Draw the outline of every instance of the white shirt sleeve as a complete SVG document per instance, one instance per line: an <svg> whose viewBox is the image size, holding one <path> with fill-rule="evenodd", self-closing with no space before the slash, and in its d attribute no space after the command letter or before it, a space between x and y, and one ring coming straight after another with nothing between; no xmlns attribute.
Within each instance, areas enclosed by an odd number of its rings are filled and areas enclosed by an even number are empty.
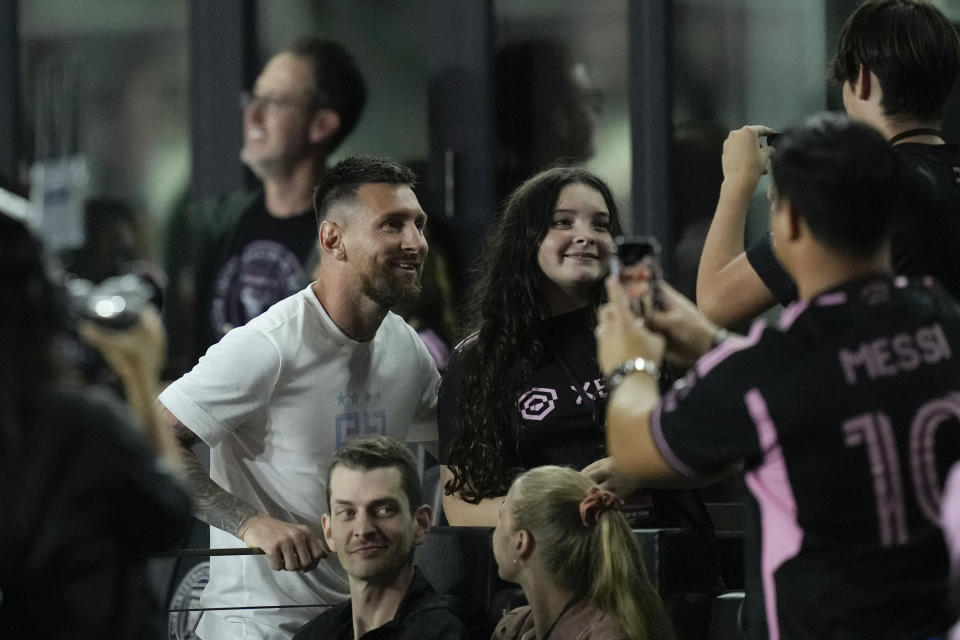
<svg viewBox="0 0 960 640"><path fill-rule="evenodd" d="M170 385L159 397L160 402L188 428L210 446L214 446L231 432L246 424L266 419L266 408L278 380L281 366L281 357L276 345L261 331L245 326L232 330L208 350L191 371Z"/></svg>
<svg viewBox="0 0 960 640"><path fill-rule="evenodd" d="M419 364L422 379L427 381L421 393L419 408L411 423L407 438L407 442L417 442L425 444L434 444L438 443L437 408L438 391L441 378L434 362L426 348L420 343Z"/></svg>

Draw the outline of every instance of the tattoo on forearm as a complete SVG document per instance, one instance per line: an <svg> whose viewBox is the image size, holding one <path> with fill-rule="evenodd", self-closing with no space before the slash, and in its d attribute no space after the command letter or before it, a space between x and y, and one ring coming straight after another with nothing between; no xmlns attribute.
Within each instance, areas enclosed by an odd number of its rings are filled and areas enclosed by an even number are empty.
<svg viewBox="0 0 960 640"><path fill-rule="evenodd" d="M256 509L244 501L225 490L211 479L208 472L190 446L198 440L197 436L181 424L176 425L177 439L181 446L181 458L194 503L193 511L195 516L202 521L238 537L241 528L248 518L259 513Z"/></svg>

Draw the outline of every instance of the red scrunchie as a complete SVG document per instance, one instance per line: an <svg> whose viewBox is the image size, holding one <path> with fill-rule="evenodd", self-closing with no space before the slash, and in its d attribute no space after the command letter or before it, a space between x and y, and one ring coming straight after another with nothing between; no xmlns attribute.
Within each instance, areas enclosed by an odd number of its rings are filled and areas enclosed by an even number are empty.
<svg viewBox="0 0 960 640"><path fill-rule="evenodd" d="M589 527L596 523L600 515L604 512L611 509L618 510L622 507L624 503L622 499L612 492L601 489L596 486L592 486L587 492L580 504L579 508L581 520L585 527Z"/></svg>

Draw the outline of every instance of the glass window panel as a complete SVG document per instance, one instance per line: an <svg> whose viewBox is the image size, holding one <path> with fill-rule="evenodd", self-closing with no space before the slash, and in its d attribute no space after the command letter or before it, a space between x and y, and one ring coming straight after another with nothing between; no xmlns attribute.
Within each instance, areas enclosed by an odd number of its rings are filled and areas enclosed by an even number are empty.
<svg viewBox="0 0 960 640"><path fill-rule="evenodd" d="M288 46L301 35L309 35L332 39L343 43L353 55L368 84L369 93L366 108L356 128L331 158L333 162L351 155L383 155L416 165L418 174L429 153L427 114L425 0L386 3L376 0L353 0L349 2L330 0L264 0L258 3L257 27L260 39L259 47L264 59Z"/></svg>
<svg viewBox="0 0 960 640"><path fill-rule="evenodd" d="M579 162L608 182L622 211L629 212L631 159L627 75L627 0L598 0L588 3L571 0L497 0L494 4L496 30L497 68L499 196L504 197L515 184L560 157L567 157ZM630 215L623 214L622 220L629 225Z"/></svg>
<svg viewBox="0 0 960 640"><path fill-rule="evenodd" d="M89 174L86 195L119 199L131 206L144 223L146 249L159 247L149 230L164 228L164 220L186 189L190 170L189 136L187 7L185 0L158 3L147 0L92 0L79 3L68 0L35 0L20 3L22 109L28 133L26 162L69 154L83 154Z"/></svg>
<svg viewBox="0 0 960 640"><path fill-rule="evenodd" d="M673 209L677 262L675 272L677 283L685 293L692 294L701 248L717 201L722 174L720 162L723 142L729 130L748 124L764 124L778 131L814 112L826 109L829 92L826 70L834 43L826 43L826 0L676 0L673 4L673 166ZM766 232L766 177L756 192L748 221L748 239Z"/></svg>

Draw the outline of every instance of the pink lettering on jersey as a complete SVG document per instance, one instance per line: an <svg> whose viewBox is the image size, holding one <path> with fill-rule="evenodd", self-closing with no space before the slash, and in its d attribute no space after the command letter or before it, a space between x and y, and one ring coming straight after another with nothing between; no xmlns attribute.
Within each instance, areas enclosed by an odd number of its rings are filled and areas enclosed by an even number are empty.
<svg viewBox="0 0 960 640"><path fill-rule="evenodd" d="M952 349L940 324L935 323L926 327L922 327L914 332L901 332L890 336L880 337L861 343L852 349L839 349L838 357L847 385L853 386L865 378L869 380L885 377L890 377L915 370L923 365L934 365L952 357Z"/></svg>

